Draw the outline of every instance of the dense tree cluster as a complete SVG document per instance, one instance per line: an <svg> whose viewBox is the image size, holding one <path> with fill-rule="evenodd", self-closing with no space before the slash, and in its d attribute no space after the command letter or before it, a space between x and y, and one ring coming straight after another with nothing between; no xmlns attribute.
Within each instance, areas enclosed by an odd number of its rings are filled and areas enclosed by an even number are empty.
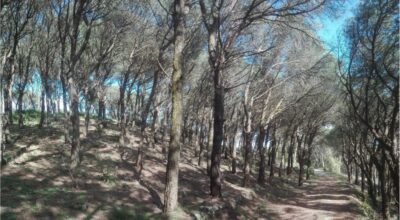
<svg viewBox="0 0 400 220"><path fill-rule="evenodd" d="M398 18L396 1L384 0L363 3L346 29L344 47L338 60L324 48L315 34L314 16L330 14L338 7L337 1L317 0L248 1L130 0L86 0L16 1L0 0L0 46L1 108L5 113L0 121L1 163L6 164L3 154L7 149L14 111L18 114L18 127L24 127L23 112L29 109L41 109L39 128L50 126L52 116L63 116L59 120L63 120L65 147L70 148L70 172L73 179L77 178L76 171L81 162L80 133L88 136L91 117L97 116L96 125L98 133L113 120L118 123L120 133L117 145L121 147L131 144L125 140L136 126L140 131L140 143L134 159L139 179L146 160L147 149L157 143L163 143L163 153L168 162L163 210L168 213L176 209L178 202L178 184L180 148L193 148L196 163L207 171L210 181L210 196L222 197L223 176L220 167L222 161L229 161L232 173L242 169L244 187L248 186L253 169L258 172L258 184L264 184L268 168L269 177L291 175L297 166L299 187L310 177L313 167L328 163L324 151L340 154L350 182L354 175L356 183L367 189L373 204L377 205L378 193L382 204L383 217L387 218L393 203L398 206L399 196L399 117ZM334 143L325 135L333 138L336 145L332 148L321 146ZM80 124L80 117L84 117L84 128ZM340 80L342 91L337 90Z"/></svg>
<svg viewBox="0 0 400 220"><path fill-rule="evenodd" d="M342 140L343 161L347 171L350 182L355 171L355 183L359 185L359 176L361 176L361 186L363 192L367 187L368 195L374 205L377 206L377 199L379 195L381 202L381 210L383 218L389 218L392 204L399 208L399 68L399 39L398 4L394 1L375 1L363 3L348 26L346 32L346 48L339 64L342 82L345 92L345 104L342 110L343 123L338 126L338 134Z"/></svg>

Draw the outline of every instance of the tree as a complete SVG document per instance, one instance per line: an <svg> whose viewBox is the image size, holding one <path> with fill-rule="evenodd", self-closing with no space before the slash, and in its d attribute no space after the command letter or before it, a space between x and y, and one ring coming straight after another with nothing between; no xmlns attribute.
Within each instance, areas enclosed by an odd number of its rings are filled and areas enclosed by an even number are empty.
<svg viewBox="0 0 400 220"><path fill-rule="evenodd" d="M166 180L166 184L164 200L164 212L168 213L172 211L177 207L178 197L178 179L179 171L180 143L182 124L182 98L183 68L183 52L185 45L185 18L189 11L189 6L187 0L175 0L174 3L173 21L174 31L174 54L172 80L172 112L170 142L168 152L168 158Z"/></svg>
<svg viewBox="0 0 400 220"><path fill-rule="evenodd" d="M37 6L34 1L28 1L26 4L22 1L11 1L1 5L1 14L4 11L5 15L9 22L5 23L4 27L2 30L1 36L4 40L3 56L0 71L0 82L3 88L2 92L4 101L4 113L5 115L2 129L4 132L4 139L2 139L0 158L2 165L4 162L3 155L10 131L9 130L10 125L13 124L12 117L12 92L13 78L16 68L15 58L17 53L17 48L20 41L25 35L27 31L28 24L35 15L37 8ZM3 10L4 7L7 10ZM3 18L3 13L1 17Z"/></svg>
<svg viewBox="0 0 400 220"><path fill-rule="evenodd" d="M214 135L211 159L210 192L213 197L220 197L222 180L220 169L221 148L224 135L223 131L224 125L224 120L225 80L222 73L227 68L228 64L237 58L246 55L252 54L252 52L246 51L241 51L238 42L239 37L243 35L248 28L259 21L263 21L273 22L283 26L292 27L284 17L293 17L314 11L323 6L326 1L293 1L284 3L276 1L272 3L263 1L253 0L246 4L233 1L229 3L221 0L206 3L204 0L200 0L199 2L204 25L208 34L208 47L210 68L213 76L214 90L213 104L214 124ZM260 54L268 50L268 48L255 52ZM230 13L235 10L235 13Z"/></svg>
<svg viewBox="0 0 400 220"><path fill-rule="evenodd" d="M350 104L352 112L354 116L353 120L358 120L367 130L366 137L371 136L372 140L365 149L369 154L370 160L377 169L380 183L380 193L382 198L381 207L382 216L385 220L390 217L389 208L389 197L391 193L388 182L392 182L394 186L394 195L397 207L399 203L399 158L395 147L398 142L398 135L399 87L399 68L395 61L399 59L398 48L399 39L397 33L399 29L399 24L395 21L397 17L398 4L394 1L382 1L368 2L361 4L355 18L349 25L346 32L347 45L349 49L345 51L346 57L342 59L339 64L342 81L347 97L346 101Z"/></svg>

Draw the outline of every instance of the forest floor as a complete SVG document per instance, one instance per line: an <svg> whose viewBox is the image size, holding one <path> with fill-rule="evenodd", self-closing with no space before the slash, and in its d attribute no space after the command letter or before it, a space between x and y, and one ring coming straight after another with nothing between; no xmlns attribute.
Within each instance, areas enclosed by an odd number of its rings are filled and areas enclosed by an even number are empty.
<svg viewBox="0 0 400 220"><path fill-rule="evenodd" d="M128 138L129 144L124 148L118 147L118 130L115 124L110 125L100 133L91 126L88 137L81 135L82 161L76 176L76 181L72 181L68 170L69 164L69 148L63 144L62 123L53 122L52 126L40 129L31 124L21 129L12 127L12 142L5 153L9 163L1 169L1 219L86 219L163 219L162 210L166 160L162 154L160 145L147 148L144 168L139 181L134 170L134 162L139 141L138 133L136 128L129 132ZM241 187L242 173L231 174L228 160L222 162L223 180L222 199L212 200L209 195L209 180L205 171L205 164L199 167L191 147L183 146L181 156L179 183L179 198L180 208L175 215L175 219L361 219L366 218L361 208L361 204L357 198L357 190L348 184L339 175L316 171L314 176L301 187L297 187L297 175L270 178L263 187L257 184L254 175L248 188Z"/></svg>

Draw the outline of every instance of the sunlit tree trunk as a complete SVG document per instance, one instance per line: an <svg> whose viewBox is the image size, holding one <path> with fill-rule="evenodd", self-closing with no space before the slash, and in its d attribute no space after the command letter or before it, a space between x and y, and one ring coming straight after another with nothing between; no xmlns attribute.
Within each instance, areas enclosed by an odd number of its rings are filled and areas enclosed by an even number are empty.
<svg viewBox="0 0 400 220"><path fill-rule="evenodd" d="M182 125L182 104L183 65L183 52L185 44L185 37L184 39L185 28L184 24L185 16L188 12L188 7L186 4L186 0L174 0L174 12L173 16L175 40L174 41L174 57L173 62L172 85L172 113L170 141L168 152L168 158L166 174L166 185L164 197L164 212L168 213L175 210L178 204L178 183L179 169L180 149L181 145L180 141Z"/></svg>

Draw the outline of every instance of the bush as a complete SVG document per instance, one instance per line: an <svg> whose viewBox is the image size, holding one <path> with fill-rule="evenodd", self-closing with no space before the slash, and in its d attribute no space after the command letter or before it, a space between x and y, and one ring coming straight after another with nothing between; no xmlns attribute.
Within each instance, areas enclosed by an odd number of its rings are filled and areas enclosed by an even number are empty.
<svg viewBox="0 0 400 220"><path fill-rule="evenodd" d="M337 158L332 155L330 155L326 157L326 161L327 159L325 166L326 164L325 168L327 171L339 174L340 173L340 169L341 163L340 159Z"/></svg>

